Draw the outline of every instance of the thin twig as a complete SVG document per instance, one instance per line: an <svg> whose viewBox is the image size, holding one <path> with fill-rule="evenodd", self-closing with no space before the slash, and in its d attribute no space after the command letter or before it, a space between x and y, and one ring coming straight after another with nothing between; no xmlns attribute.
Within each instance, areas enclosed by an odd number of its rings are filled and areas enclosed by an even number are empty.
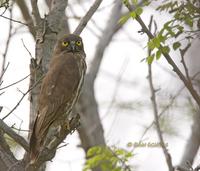
<svg viewBox="0 0 200 171"><path fill-rule="evenodd" d="M116 79L115 87L113 89L113 94L110 102L105 113L101 118L101 122L102 121L112 113L111 111L113 106L116 101L118 91L121 85L122 81L121 81L123 77L123 75L125 72L127 68L128 63L129 63L128 59L125 59L122 64L119 72ZM112 123L109 129L108 128L107 135L109 135L111 131L111 129L113 124ZM101 125L97 124L94 126L98 127Z"/></svg>
<svg viewBox="0 0 200 171"><path fill-rule="evenodd" d="M1 17L5 19L10 20L10 21L18 23L23 25L28 26L28 24L22 22L8 17L1 15L0 16Z"/></svg>
<svg viewBox="0 0 200 171"><path fill-rule="evenodd" d="M33 57L31 53L26 46L22 38L21 40L23 45L26 50L29 54L32 59Z"/></svg>
<svg viewBox="0 0 200 171"><path fill-rule="evenodd" d="M6 89L14 85L19 83L24 80L30 76L30 74L21 79L15 82L1 88L0 89L1 90Z"/></svg>
<svg viewBox="0 0 200 171"><path fill-rule="evenodd" d="M163 150L168 167L169 171L174 171L174 169L172 163L171 156L168 151L165 145L162 133L160 126L158 112L158 110L156 98L156 92L153 84L152 71L152 65L150 64L148 64L148 71L149 75L148 76L150 89L151 91L151 99L153 107L154 114L154 118L157 132L159 138L160 144ZM153 16L151 16L151 18L149 26L149 30L151 30L152 20L153 22ZM149 48L148 50L148 56L152 55L151 54L151 50Z"/></svg>
<svg viewBox="0 0 200 171"><path fill-rule="evenodd" d="M9 23L8 37L6 43L5 51L4 51L3 55L3 59L1 68L0 77L0 84L2 82L3 76L5 72L6 59L7 55L10 42L11 38L13 25L11 19ZM9 9L10 16L8 17L12 18L12 5Z"/></svg>
<svg viewBox="0 0 200 171"><path fill-rule="evenodd" d="M148 65L149 77L149 81L151 93L151 97L154 113L155 122L156 128L160 142L162 148L166 159L166 161L168 165L168 167L170 171L174 171L171 159L171 155L169 154L164 142L164 141L161 130L159 122L159 118L158 114L157 105L155 91L153 84L152 77L151 64Z"/></svg>
<svg viewBox="0 0 200 171"><path fill-rule="evenodd" d="M79 24L76 29L75 28L74 34L80 35L80 34L83 30L87 24L88 22L96 11L100 5L103 0L96 0L92 6L90 8L83 18L81 20Z"/></svg>
<svg viewBox="0 0 200 171"><path fill-rule="evenodd" d="M170 103L166 105L163 109L159 114L158 116L160 120L161 116L163 116L164 113L165 115L165 113L173 104L175 100L181 93L184 89L186 87L182 86L184 87L181 87L178 91L171 99ZM149 123L149 126L145 128L145 129L140 139L140 141L141 141L147 132L155 123L153 120L150 125Z"/></svg>
<svg viewBox="0 0 200 171"><path fill-rule="evenodd" d="M109 105L104 115L101 119L102 119L107 116L108 116L108 115L110 112L112 108L114 103L115 103L118 91L122 82L121 80L122 80L123 75L125 72L127 68L127 66L129 62L129 60L127 59L125 59L122 64L119 72L116 79L116 83L114 88L113 89L113 93L110 104Z"/></svg>
<svg viewBox="0 0 200 171"><path fill-rule="evenodd" d="M27 151L29 150L29 145L25 139L21 136L19 135L14 131L5 123L4 122L1 118L0 121L0 129L12 138Z"/></svg>
<svg viewBox="0 0 200 171"><path fill-rule="evenodd" d="M2 118L2 120L6 119L9 115L13 113L13 111L17 110L16 109L20 104L24 98L32 89L36 87L38 83L42 80L44 76L41 77L41 78L37 80L37 82L24 93L23 94L21 98L18 102L8 114Z"/></svg>
<svg viewBox="0 0 200 171"><path fill-rule="evenodd" d="M73 17L71 17L67 16L68 20L70 18L79 20L82 18L78 16L77 16L74 10L70 4L69 6L69 10L70 8L72 15L73 13ZM101 37L95 32L93 27L87 26L87 28L92 34L98 38ZM92 21L91 19L90 21Z"/></svg>
<svg viewBox="0 0 200 171"><path fill-rule="evenodd" d="M171 96L171 100L169 104L165 106L161 112L160 112L158 116L159 118L160 120L160 118L173 104L176 99L181 93L184 89L185 87L186 86L182 86L172 98ZM149 126L145 128L145 129L140 139L141 142L143 138L149 129L155 124L153 120L150 125L149 123ZM195 73L192 77L193 80L199 73L200 75L200 72Z"/></svg>
<svg viewBox="0 0 200 171"><path fill-rule="evenodd" d="M192 84L191 81L189 74L189 72L185 62L185 54L190 47L191 47L191 43L189 43L184 49L180 49L181 59L181 61L183 65L185 71L186 77L189 83Z"/></svg>
<svg viewBox="0 0 200 171"><path fill-rule="evenodd" d="M8 68L10 64L9 61L6 66L0 76L0 87L2 85L3 81L2 79Z"/></svg>
<svg viewBox="0 0 200 171"><path fill-rule="evenodd" d="M30 130L21 129L20 127L20 129L15 127L15 124L14 124L10 127L13 129L20 132L30 132Z"/></svg>

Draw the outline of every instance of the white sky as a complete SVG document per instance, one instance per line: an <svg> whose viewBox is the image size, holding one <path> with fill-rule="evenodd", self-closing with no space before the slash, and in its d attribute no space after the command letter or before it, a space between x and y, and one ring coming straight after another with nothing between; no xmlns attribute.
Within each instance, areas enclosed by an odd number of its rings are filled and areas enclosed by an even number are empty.
<svg viewBox="0 0 200 171"><path fill-rule="evenodd" d="M95 93L99 106L100 115L102 119L103 126L105 130L105 136L106 142L110 145L116 145L120 147L126 147L127 142L137 142L144 130L152 121L153 115L151 108L149 87L147 78L147 64L140 61L146 57L146 37L137 33L140 28L134 21L129 21L126 27L118 34L114 37L113 41L106 50L105 55L103 59L98 77L95 83ZM10 65L5 75L4 80L3 87L24 77L29 74L29 67L30 57L23 46L21 38L34 57L34 43L26 28L22 27L16 35L12 38L7 59ZM168 148L172 156L173 164L177 165L180 159L188 136L190 132L190 122L187 113L190 111L183 108L171 110L167 113L171 121L175 123L174 128L179 136L171 136L165 134L164 138L169 145ZM84 151L76 146L80 143L77 132L67 137L66 141L69 145L58 150L55 158L48 166L48 171L58 170L81 171L84 161ZM153 65L154 82L156 87L162 89L158 92L160 104L165 104L168 100L168 96L180 88L181 82L162 69L163 66L168 71L170 68L163 58ZM151 170L158 171L167 171L165 160L160 148L139 148L134 152L137 154L132 160L132 164L138 166L138 171L147 171ZM29 79L28 79L6 90L4 94L0 96L0 104L4 107L0 116L7 114L16 104L22 95L17 89L20 89L23 93L28 89ZM16 128L21 125L21 129L27 129L28 125L29 109L29 103L26 97L20 105L8 119L4 120L10 125L16 124ZM82 34L85 46L85 50L87 55L87 62L89 66L97 44L97 38L86 28ZM0 17L0 28L1 32L0 43L0 53L3 53L8 32L8 21ZM110 10L112 6L110 5L94 15L94 19L101 28L105 26ZM145 142L158 142L155 132L151 130L145 137ZM116 107L116 103L128 102L134 108L131 110L120 109ZM152 9L144 9L142 17L147 24L152 10ZM160 26L168 19L168 15L154 14L159 21ZM14 9L14 19L19 20L21 18L17 8ZM115 103L108 112L108 108L113 98L113 94L115 94ZM90 22L88 27L94 29L99 36L100 32ZM76 26L78 21L71 21L71 25L72 31ZM105 7L113 1L104 1L101 7ZM120 71L122 74L121 82L116 86ZM77 8L78 15L83 15L84 13L81 8ZM16 155L21 156L21 152L16 147L15 151ZM131 43L129 36L136 41ZM85 7L89 7L90 3L85 3ZM176 106L183 105L177 101ZM14 24L15 28L22 25Z"/></svg>

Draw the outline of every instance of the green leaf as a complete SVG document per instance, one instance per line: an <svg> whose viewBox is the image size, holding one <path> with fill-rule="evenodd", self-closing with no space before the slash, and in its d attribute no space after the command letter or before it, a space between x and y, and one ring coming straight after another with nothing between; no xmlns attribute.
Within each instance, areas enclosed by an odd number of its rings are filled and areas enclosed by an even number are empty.
<svg viewBox="0 0 200 171"><path fill-rule="evenodd" d="M131 152L127 152L125 156L125 158L129 158L134 156L133 155Z"/></svg>
<svg viewBox="0 0 200 171"><path fill-rule="evenodd" d="M181 46L181 43L180 42L176 42L174 43L173 44L173 49L176 50Z"/></svg>
<svg viewBox="0 0 200 171"><path fill-rule="evenodd" d="M132 142L128 142L127 147L132 147L133 145L133 143Z"/></svg>
<svg viewBox="0 0 200 171"><path fill-rule="evenodd" d="M160 50L159 49L156 53L156 60L160 59L161 55L162 54Z"/></svg>
<svg viewBox="0 0 200 171"><path fill-rule="evenodd" d="M169 21L164 24L164 28L167 29L172 22L173 21Z"/></svg>
<svg viewBox="0 0 200 171"><path fill-rule="evenodd" d="M124 155L125 154L125 150L121 149L117 149L115 153L117 154L115 155Z"/></svg>
<svg viewBox="0 0 200 171"><path fill-rule="evenodd" d="M161 30L162 32L159 33L157 37L158 38L160 42L165 43L166 39L167 39L166 36L164 36L162 35L163 31L164 30Z"/></svg>
<svg viewBox="0 0 200 171"><path fill-rule="evenodd" d="M139 16L142 14L143 10L141 7L138 7L135 11L135 13Z"/></svg>
<svg viewBox="0 0 200 171"><path fill-rule="evenodd" d="M171 27L167 27L165 28L172 37L176 35L175 34Z"/></svg>
<svg viewBox="0 0 200 171"><path fill-rule="evenodd" d="M154 54L147 57L147 62L149 65L153 62L154 58Z"/></svg>
<svg viewBox="0 0 200 171"><path fill-rule="evenodd" d="M87 157L91 157L95 155L96 153L100 153L101 149L99 146L97 146L90 148L87 152Z"/></svg>
<svg viewBox="0 0 200 171"><path fill-rule="evenodd" d="M130 17L130 15L124 15L126 16L122 16L119 20L118 23L122 25L126 23Z"/></svg>
<svg viewBox="0 0 200 171"><path fill-rule="evenodd" d="M129 0L123 0L123 4L126 6L129 4Z"/></svg>
<svg viewBox="0 0 200 171"><path fill-rule="evenodd" d="M149 49L152 50L155 48L155 45L151 39L147 44Z"/></svg>
<svg viewBox="0 0 200 171"><path fill-rule="evenodd" d="M160 46L160 39L157 37L156 37L152 39L147 43L149 49L152 50L155 48L159 48Z"/></svg>
<svg viewBox="0 0 200 171"><path fill-rule="evenodd" d="M168 46L164 46L163 48L162 46L162 53L167 54L170 52L170 48Z"/></svg>
<svg viewBox="0 0 200 171"><path fill-rule="evenodd" d="M156 37L152 39L152 43L153 42L155 47L158 48L160 47L160 39Z"/></svg>
<svg viewBox="0 0 200 171"><path fill-rule="evenodd" d="M136 17L136 12L134 11L133 10L130 14L130 15L134 20Z"/></svg>
<svg viewBox="0 0 200 171"><path fill-rule="evenodd" d="M132 0L132 2L135 6L136 5L138 4L138 0Z"/></svg>
<svg viewBox="0 0 200 171"><path fill-rule="evenodd" d="M189 17L188 16L185 20L185 23L191 27L193 27L193 20Z"/></svg>

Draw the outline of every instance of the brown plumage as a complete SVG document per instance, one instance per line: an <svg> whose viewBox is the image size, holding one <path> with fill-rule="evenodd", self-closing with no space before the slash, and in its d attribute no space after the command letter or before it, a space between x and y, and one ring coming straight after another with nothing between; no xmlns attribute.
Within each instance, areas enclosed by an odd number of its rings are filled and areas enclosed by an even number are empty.
<svg viewBox="0 0 200 171"><path fill-rule="evenodd" d="M85 56L82 40L78 35L70 34L66 35L58 41L54 51L53 56L50 63L49 69L42 83L41 90L38 100L38 111L36 119L34 125L30 141L30 155L31 163L35 162L41 150L44 145L45 141L48 131L53 124L64 116L67 118L65 115L70 113L78 97L83 81L86 69Z"/></svg>

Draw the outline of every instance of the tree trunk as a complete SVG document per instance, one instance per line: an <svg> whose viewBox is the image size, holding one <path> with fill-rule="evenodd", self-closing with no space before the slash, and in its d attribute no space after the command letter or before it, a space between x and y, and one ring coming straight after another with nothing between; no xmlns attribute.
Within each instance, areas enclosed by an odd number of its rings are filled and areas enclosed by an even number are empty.
<svg viewBox="0 0 200 171"><path fill-rule="evenodd" d="M111 42L112 38L118 29L119 27L118 22L120 18L121 14L121 8L122 6L121 1L116 1L116 2L111 12L110 18L103 32L98 44L96 50L92 63L87 75L86 76L83 88L83 90L76 106L76 110L81 116L81 126L78 130L81 141L81 144L84 149L86 153L88 149L93 146L100 145L106 145L103 132L103 129L99 115L97 101L95 97L94 86L95 80L97 76L103 56L105 50L109 44Z"/></svg>

